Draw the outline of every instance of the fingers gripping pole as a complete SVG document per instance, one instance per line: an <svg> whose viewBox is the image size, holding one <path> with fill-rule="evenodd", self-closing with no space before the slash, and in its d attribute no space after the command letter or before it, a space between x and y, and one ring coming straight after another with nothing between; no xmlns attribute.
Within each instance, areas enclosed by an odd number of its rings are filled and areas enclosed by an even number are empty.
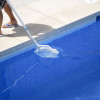
<svg viewBox="0 0 100 100"><path fill-rule="evenodd" d="M39 45L32 36L28 29L23 22L19 16L16 11L13 7L9 1L10 0L6 0L10 6L17 17L21 23L28 34L31 40L38 46L39 46Z"/></svg>

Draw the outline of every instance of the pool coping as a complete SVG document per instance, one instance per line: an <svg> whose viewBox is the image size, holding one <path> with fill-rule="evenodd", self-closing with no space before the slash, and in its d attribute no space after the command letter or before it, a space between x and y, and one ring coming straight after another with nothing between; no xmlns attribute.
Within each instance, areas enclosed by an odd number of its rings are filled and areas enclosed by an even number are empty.
<svg viewBox="0 0 100 100"><path fill-rule="evenodd" d="M100 11L97 12L92 14L76 21L69 24L63 26L52 31L48 32L45 34L41 35L41 37L34 38L38 41L38 43L42 44L49 43L49 42L54 40L55 39L59 38L65 35L68 35L75 31L87 26L91 24L92 23L96 22L96 17L99 16L100 16ZM35 48L35 44L30 40L28 41L27 41L19 45L15 46L11 48L1 52L0 55L0 62L1 62L15 56L16 55L17 55L28 50Z"/></svg>

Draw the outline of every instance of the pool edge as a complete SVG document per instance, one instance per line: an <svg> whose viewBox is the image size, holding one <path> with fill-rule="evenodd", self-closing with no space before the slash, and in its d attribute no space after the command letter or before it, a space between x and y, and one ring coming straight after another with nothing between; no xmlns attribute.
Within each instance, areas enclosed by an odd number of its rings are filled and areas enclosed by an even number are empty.
<svg viewBox="0 0 100 100"><path fill-rule="evenodd" d="M96 22L96 17L100 15L100 11L98 12L97 12L91 15L85 17L76 21L61 27L45 34L40 37L36 38L37 41L41 44L49 43L49 42L54 40L55 39L62 37L66 35L68 35L75 31L85 27L95 22ZM35 46L32 41L29 41L25 42L12 48L11 48L0 53L0 62L1 62L17 55L21 54L21 53L31 49L35 48ZM66 32L68 34L65 34L65 30Z"/></svg>

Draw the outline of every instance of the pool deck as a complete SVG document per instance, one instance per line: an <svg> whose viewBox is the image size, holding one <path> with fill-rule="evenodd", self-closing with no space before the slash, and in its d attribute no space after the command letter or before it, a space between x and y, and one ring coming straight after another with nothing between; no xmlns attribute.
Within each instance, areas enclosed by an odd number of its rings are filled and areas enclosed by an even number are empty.
<svg viewBox="0 0 100 100"><path fill-rule="evenodd" d="M48 33L56 31L59 28L69 24L83 18L100 11L100 0L98 0L98 2L94 4L88 4L83 0L27 0L21 0L20 4L18 1L20 0L11 0L11 2L16 9L21 18L24 22L35 39L39 41L39 40L43 40L46 35L47 38L47 36L49 37ZM4 35L5 35L4 37L0 37L0 59L2 59L2 58L12 54L13 53L24 48L28 48L32 42L28 37L28 36L23 27L18 20L19 26L20 27L14 28L3 28L2 30ZM3 24L8 22L8 16L6 15L4 11L3 10L4 15L4 19ZM14 3L15 2L17 3Z"/></svg>

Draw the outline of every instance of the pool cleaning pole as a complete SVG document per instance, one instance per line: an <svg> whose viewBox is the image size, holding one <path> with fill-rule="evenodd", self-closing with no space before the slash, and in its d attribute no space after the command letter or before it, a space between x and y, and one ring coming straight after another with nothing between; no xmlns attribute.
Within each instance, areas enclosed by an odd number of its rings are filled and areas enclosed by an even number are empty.
<svg viewBox="0 0 100 100"><path fill-rule="evenodd" d="M36 45L36 46L40 46L39 45L32 36L28 29L23 22L19 16L16 11L13 7L9 1L10 0L6 0L10 6L17 17L21 23L28 34L30 38Z"/></svg>

